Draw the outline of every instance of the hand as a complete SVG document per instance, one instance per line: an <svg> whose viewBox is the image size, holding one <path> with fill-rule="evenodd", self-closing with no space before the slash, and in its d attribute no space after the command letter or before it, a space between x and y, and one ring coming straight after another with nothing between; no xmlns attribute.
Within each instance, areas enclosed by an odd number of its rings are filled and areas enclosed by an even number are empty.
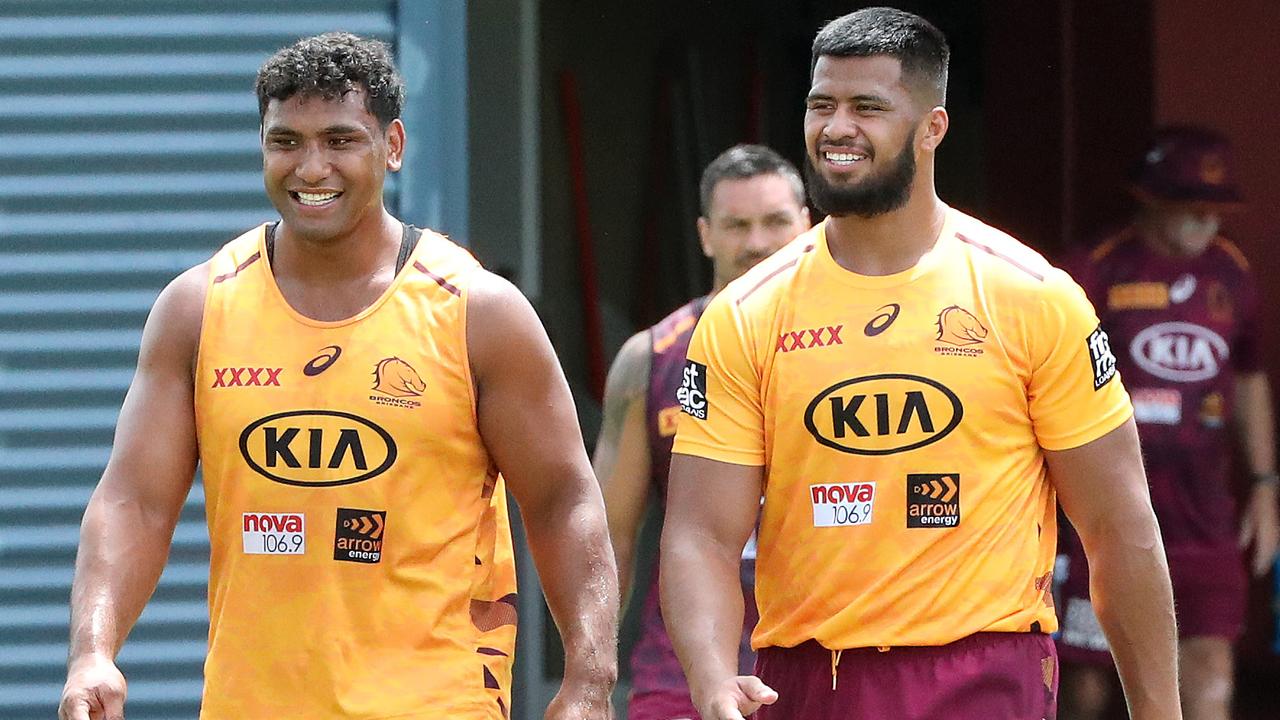
<svg viewBox="0 0 1280 720"><path fill-rule="evenodd" d="M111 659L100 654L75 660L69 666L68 675L59 706L59 720L124 720L124 708L127 692L127 686L124 677Z"/></svg>
<svg viewBox="0 0 1280 720"><path fill-rule="evenodd" d="M611 695L611 683L593 683L581 681L574 681L567 678L562 682L560 690L549 704L544 716L545 720L613 720L610 693Z"/></svg>
<svg viewBox="0 0 1280 720"><path fill-rule="evenodd" d="M1250 495L1241 517L1240 546L1244 548L1253 545L1253 555L1250 565L1254 577L1264 576L1270 568L1275 558L1280 542L1280 512L1277 507L1277 487L1273 484L1262 483L1255 486Z"/></svg>
<svg viewBox="0 0 1280 720"><path fill-rule="evenodd" d="M709 693L698 706L700 714L704 720L743 720L764 705L772 705L778 698L777 692L765 685L757 676L737 676L727 679Z"/></svg>

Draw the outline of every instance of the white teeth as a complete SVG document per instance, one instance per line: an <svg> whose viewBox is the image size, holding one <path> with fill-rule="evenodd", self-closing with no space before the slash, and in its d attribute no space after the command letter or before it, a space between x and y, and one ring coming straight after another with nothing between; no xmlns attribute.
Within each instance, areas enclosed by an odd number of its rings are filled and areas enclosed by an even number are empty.
<svg viewBox="0 0 1280 720"><path fill-rule="evenodd" d="M827 152L823 155L828 161L837 164L852 164L858 161L865 159L864 155L853 153Z"/></svg>
<svg viewBox="0 0 1280 720"><path fill-rule="evenodd" d="M314 206L322 205L338 197L341 193L337 192L325 193L315 193L297 192L296 194L300 202L305 205Z"/></svg>

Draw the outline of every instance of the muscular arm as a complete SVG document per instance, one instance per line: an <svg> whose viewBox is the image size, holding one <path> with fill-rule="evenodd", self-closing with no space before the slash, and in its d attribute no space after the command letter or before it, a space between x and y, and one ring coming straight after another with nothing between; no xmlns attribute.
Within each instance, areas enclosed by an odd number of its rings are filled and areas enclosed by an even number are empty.
<svg viewBox="0 0 1280 720"><path fill-rule="evenodd" d="M566 657L564 685L548 712L549 717L606 718L609 695L616 678L617 579L600 492L587 459L568 386L538 316L514 286L498 277L484 272L470 287L468 299L467 344L476 388L479 429L486 446L519 504L529 543L551 612L562 636Z"/></svg>
<svg viewBox="0 0 1280 720"><path fill-rule="evenodd" d="M666 514L661 544L661 601L667 628L686 675L694 702L704 719L740 718L755 711L760 704L777 698L756 679L737 679L737 650L744 617L744 601L739 572L742 549L753 530L758 515L764 468L731 464L682 454L672 455Z"/></svg>
<svg viewBox="0 0 1280 720"><path fill-rule="evenodd" d="M1270 475L1276 472L1275 426L1270 385L1265 373L1260 371L1241 375L1237 379L1235 393L1235 419L1248 470L1253 476ZM1255 576L1264 575L1271 566L1280 538L1280 521L1277 517L1277 488L1274 482L1256 483L1250 493L1242 513L1240 538L1242 545L1254 545L1254 552L1251 565Z"/></svg>
<svg viewBox="0 0 1280 720"><path fill-rule="evenodd" d="M650 460L645 411L651 361L648 333L642 332L631 337L621 348L610 370L605 391L602 426L593 457L593 468L601 486L624 606L630 594L633 573L636 539L645 512L650 490Z"/></svg>
<svg viewBox="0 0 1280 720"><path fill-rule="evenodd" d="M184 273L163 291L154 305L143 332L138 367L119 416L112 453L100 482L91 497L83 519L71 597L71 629L68 679L60 710L64 718L89 718L89 712L122 710L125 688L113 660L154 589L168 556L173 531L192 481L197 457L193 393L193 366L199 335L207 268L202 266Z"/></svg>
<svg viewBox="0 0 1280 720"><path fill-rule="evenodd" d="M1090 569L1090 590L1094 608L1110 644L1133 718L1140 720L1175 720L1181 717L1178 698L1176 629L1168 568L1142 465L1136 428L1132 419L1094 442L1070 450L1045 452L1050 478L1055 485L1063 508L1083 542Z"/></svg>

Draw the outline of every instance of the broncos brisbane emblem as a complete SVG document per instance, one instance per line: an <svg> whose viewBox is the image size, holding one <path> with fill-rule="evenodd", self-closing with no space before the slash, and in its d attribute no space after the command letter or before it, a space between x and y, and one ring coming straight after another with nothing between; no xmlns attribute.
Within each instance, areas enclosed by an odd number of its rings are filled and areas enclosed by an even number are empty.
<svg viewBox="0 0 1280 720"><path fill-rule="evenodd" d="M419 397L425 390L425 383L416 371L407 363L397 357L389 357L378 362L373 373L375 383L372 389L380 393L394 397Z"/></svg>
<svg viewBox="0 0 1280 720"><path fill-rule="evenodd" d="M937 321L937 340L951 345L960 346L974 345L982 342L987 337L988 331L974 315L959 306L953 305L942 310L939 314Z"/></svg>

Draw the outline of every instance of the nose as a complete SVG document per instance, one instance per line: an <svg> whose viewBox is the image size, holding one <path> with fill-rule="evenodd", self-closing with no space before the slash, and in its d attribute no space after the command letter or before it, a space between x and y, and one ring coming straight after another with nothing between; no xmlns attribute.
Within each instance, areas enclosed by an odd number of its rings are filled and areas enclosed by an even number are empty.
<svg viewBox="0 0 1280 720"><path fill-rule="evenodd" d="M302 148L294 174L307 185L315 185L326 179L330 172L330 163L327 152L322 148L308 142Z"/></svg>
<svg viewBox="0 0 1280 720"><path fill-rule="evenodd" d="M830 116L823 133L824 139L835 141L856 138L861 134L856 115L847 105L840 104Z"/></svg>

